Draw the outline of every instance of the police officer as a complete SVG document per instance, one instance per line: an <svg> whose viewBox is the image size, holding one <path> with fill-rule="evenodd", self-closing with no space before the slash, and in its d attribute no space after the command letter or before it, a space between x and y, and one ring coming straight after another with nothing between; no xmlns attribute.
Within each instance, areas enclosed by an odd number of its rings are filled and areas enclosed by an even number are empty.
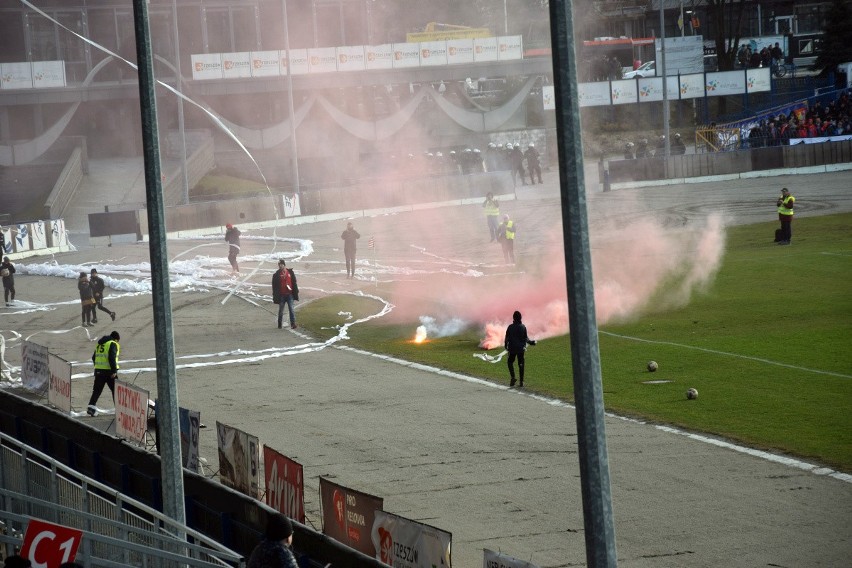
<svg viewBox="0 0 852 568"><path fill-rule="evenodd" d="M634 150L634 144L631 142L626 142L624 149L624 159L629 160L635 159Z"/></svg>
<svg viewBox="0 0 852 568"><path fill-rule="evenodd" d="M524 155L527 161L527 168L529 175L531 184L535 184L535 179L534 174L537 175L539 185L543 183L541 175L541 170L538 151L535 148L533 143L529 143L528 148L525 152Z"/></svg>
<svg viewBox="0 0 852 568"><path fill-rule="evenodd" d="M91 416L95 416L97 412L96 404L105 386L109 387L114 401L115 382L119 368L120 336L117 331L112 331L109 336L104 336L99 340L92 357L94 365L94 382L93 389L86 412Z"/></svg>
<svg viewBox="0 0 852 568"><path fill-rule="evenodd" d="M516 175L519 175L522 183L522 185L527 185L525 181L523 164L524 154L520 148L520 144L514 144L511 148L510 159L511 157L513 185L516 185Z"/></svg>

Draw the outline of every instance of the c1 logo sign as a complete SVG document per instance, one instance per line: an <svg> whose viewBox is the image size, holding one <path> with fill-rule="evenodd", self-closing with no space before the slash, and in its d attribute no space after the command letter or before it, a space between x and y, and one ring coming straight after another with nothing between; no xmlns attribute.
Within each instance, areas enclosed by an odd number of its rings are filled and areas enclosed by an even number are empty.
<svg viewBox="0 0 852 568"><path fill-rule="evenodd" d="M27 527L21 552L22 556L30 560L34 568L56 568L63 563L73 561L82 538L83 532L77 529L51 523L37 519L31 519Z"/></svg>

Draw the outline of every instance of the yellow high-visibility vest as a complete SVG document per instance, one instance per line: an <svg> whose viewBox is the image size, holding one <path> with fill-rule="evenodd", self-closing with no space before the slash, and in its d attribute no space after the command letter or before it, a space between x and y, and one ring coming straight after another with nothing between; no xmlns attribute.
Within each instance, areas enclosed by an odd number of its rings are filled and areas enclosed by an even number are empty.
<svg viewBox="0 0 852 568"><path fill-rule="evenodd" d="M794 215L794 209L785 207L787 204L794 205L795 199L790 193L786 198L782 198L782 202L780 206L778 206L778 213L782 215L787 215L791 216Z"/></svg>
<svg viewBox="0 0 852 568"><path fill-rule="evenodd" d="M485 216L499 216L500 212L499 210L499 206L495 200L487 200L484 205L485 209Z"/></svg>
<svg viewBox="0 0 852 568"><path fill-rule="evenodd" d="M97 370L112 370L109 361L109 353L111 344L116 344L116 369L118 369L118 357L120 350L120 344L114 340L111 339L104 343L96 346L95 353L95 359L94 368Z"/></svg>
<svg viewBox="0 0 852 568"><path fill-rule="evenodd" d="M505 227L505 235L506 239L510 240L514 240L515 236L514 226L514 222L510 220L510 221L506 222Z"/></svg>

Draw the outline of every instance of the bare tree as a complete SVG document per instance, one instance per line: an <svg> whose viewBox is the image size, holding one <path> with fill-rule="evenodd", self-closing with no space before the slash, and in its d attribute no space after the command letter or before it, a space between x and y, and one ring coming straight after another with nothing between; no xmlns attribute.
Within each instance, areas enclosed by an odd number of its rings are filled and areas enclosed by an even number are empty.
<svg viewBox="0 0 852 568"><path fill-rule="evenodd" d="M742 21L744 9L746 4L746 0L706 0L707 8L707 18L712 20L716 23L714 40L715 40L718 67L720 71L733 70L735 65L739 43L742 32Z"/></svg>

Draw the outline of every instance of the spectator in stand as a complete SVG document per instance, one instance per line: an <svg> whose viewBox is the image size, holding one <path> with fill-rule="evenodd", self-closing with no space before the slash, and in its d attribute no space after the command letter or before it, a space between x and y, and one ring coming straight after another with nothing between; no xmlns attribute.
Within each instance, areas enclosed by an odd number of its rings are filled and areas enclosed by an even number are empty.
<svg viewBox="0 0 852 568"><path fill-rule="evenodd" d="M759 68L761 64L761 55L755 51L750 53L749 66L751 68Z"/></svg>
<svg viewBox="0 0 852 568"><path fill-rule="evenodd" d="M767 68L771 68L771 56L770 52L768 48L763 47L760 52L761 67Z"/></svg>
<svg viewBox="0 0 852 568"><path fill-rule="evenodd" d="M773 64L777 64L783 61L784 57L783 51L777 41L772 48L770 52L772 60L773 60Z"/></svg>

